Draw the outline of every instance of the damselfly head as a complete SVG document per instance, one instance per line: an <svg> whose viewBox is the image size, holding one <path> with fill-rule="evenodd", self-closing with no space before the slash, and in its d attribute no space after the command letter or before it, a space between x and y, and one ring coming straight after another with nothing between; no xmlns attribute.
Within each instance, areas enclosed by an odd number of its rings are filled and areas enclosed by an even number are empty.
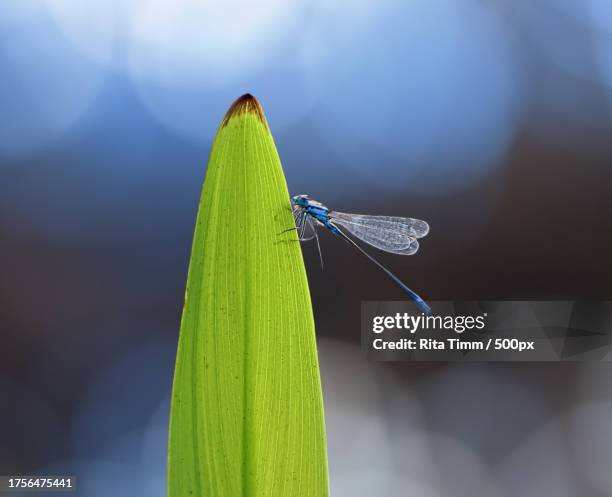
<svg viewBox="0 0 612 497"><path fill-rule="evenodd" d="M292 197L292 200L293 204L301 207L305 207L308 205L310 198L307 194L299 194L301 195L296 195Z"/></svg>

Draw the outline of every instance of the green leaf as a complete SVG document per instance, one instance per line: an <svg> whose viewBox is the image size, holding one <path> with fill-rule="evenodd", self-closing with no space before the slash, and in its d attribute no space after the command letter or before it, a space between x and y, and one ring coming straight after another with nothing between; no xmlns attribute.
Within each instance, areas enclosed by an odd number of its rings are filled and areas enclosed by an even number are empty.
<svg viewBox="0 0 612 497"><path fill-rule="evenodd" d="M192 249L173 386L169 442L168 497L324 497L328 495L327 462L321 389L311 304L305 269L295 231L281 232L295 226L286 184L277 152L262 109L254 97L245 94L231 106L220 127L213 145L200 202Z"/></svg>

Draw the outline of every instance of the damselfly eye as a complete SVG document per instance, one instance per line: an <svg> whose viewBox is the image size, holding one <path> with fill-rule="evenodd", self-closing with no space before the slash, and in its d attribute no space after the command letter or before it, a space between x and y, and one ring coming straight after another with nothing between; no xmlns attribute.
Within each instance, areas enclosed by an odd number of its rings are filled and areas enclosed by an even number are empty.
<svg viewBox="0 0 612 497"><path fill-rule="evenodd" d="M306 206L309 198L309 196L305 194L302 194L292 197L292 202L296 205L301 206Z"/></svg>

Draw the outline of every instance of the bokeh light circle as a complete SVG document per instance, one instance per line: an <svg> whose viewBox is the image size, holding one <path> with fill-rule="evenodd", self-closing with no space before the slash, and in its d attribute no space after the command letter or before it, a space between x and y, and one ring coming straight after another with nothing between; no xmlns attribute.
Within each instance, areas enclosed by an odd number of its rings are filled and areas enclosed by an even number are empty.
<svg viewBox="0 0 612 497"><path fill-rule="evenodd" d="M126 3L119 0L107 0L103 2L97 2L89 0L45 0L46 5L52 17L58 28L69 42L84 55L96 61L102 65L107 65L113 62L114 49L121 35L122 20L132 6L137 2L143 0L132 0Z"/></svg>
<svg viewBox="0 0 612 497"><path fill-rule="evenodd" d="M297 26L303 6L301 1L267 0L256 5L243 0L234 0L221 4L207 0L181 0L170 4L162 0L149 0L134 10L130 20L127 37L129 41L127 60L128 72L139 95L149 111L166 127L191 140L210 142L223 115L233 100L248 91L261 100L273 128L277 131L299 120L310 107L311 101L303 90L295 54Z"/></svg>
<svg viewBox="0 0 612 497"><path fill-rule="evenodd" d="M0 29L3 35L0 63L2 67L2 84L0 88L0 106L2 113L0 124L0 153L13 155L31 152L58 139L83 115L97 95L105 73L98 64L83 55L64 35L53 20L45 6L31 0L21 2L0 2Z"/></svg>
<svg viewBox="0 0 612 497"><path fill-rule="evenodd" d="M476 2L452 2L439 0L434 2L419 1L390 7L357 35L339 56L330 57L323 67L310 65L309 73L311 88L325 88L326 97L318 102L314 118L321 134L348 170L365 180L392 189L417 189L421 191L440 192L467 187L479 181L497 166L511 143L522 109L523 83L512 38L494 11Z"/></svg>
<svg viewBox="0 0 612 497"><path fill-rule="evenodd" d="M520 495L524 497L538 497L544 495L554 495L560 497L573 497L580 494L577 483L573 474L571 462L569 458L563 428L559 420L553 418L540 426L534 426L530 432L525 433L525 437L509 455L501 462L496 471L496 477L498 481L506 490L507 495Z"/></svg>

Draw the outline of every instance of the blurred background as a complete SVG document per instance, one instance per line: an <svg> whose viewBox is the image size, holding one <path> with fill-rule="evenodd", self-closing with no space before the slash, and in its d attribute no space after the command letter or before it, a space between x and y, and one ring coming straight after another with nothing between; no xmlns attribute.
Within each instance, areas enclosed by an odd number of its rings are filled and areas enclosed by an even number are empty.
<svg viewBox="0 0 612 497"><path fill-rule="evenodd" d="M209 151L218 123L233 100L247 91L257 96L267 113L292 194L308 193L338 210L427 219L433 229L415 257L380 256L397 274L427 299L611 299L612 241L612 4L606 0L417 0L403 1L246 0L106 0L22 0L0 4L0 474L78 474L81 496L162 497L165 492L165 456L169 395L192 233ZM326 408L332 495L336 497L385 496L612 496L612 368L606 364L480 364L368 363L359 350L360 301L402 299L398 289L364 259L333 238L322 235L326 271L320 271L315 246L303 245L315 310Z"/></svg>

